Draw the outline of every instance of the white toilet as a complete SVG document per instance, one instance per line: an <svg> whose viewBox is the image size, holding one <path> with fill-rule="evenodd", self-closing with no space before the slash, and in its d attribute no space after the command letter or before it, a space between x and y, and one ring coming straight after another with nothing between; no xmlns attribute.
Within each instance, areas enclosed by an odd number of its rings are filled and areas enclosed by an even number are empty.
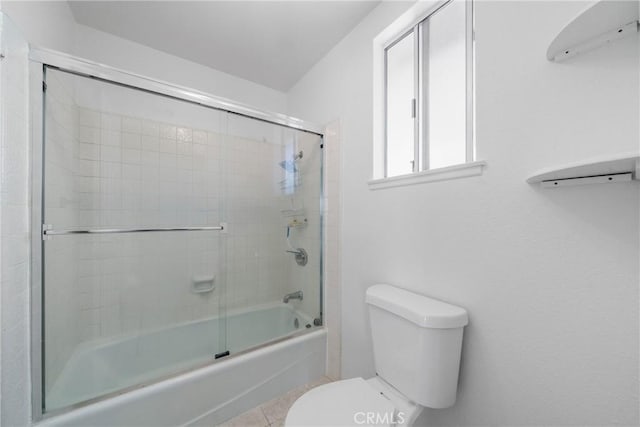
<svg viewBox="0 0 640 427"><path fill-rule="evenodd" d="M314 426L412 426L424 407L435 408L445 408L453 405L456 397L463 329L468 322L467 312L462 308L388 285L381 284L370 287L366 293L366 302L369 307L375 365L377 376L367 380L357 378L330 383L311 390L299 398L290 409L285 421L286 427Z"/></svg>

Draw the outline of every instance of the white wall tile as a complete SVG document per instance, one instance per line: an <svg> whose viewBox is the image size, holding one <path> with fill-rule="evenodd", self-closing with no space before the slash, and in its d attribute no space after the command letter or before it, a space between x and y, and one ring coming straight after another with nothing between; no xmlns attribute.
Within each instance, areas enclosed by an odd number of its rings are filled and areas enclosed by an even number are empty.
<svg viewBox="0 0 640 427"><path fill-rule="evenodd" d="M82 108L78 108L79 118L79 125L82 127L87 126L95 128L101 128L101 115L99 112Z"/></svg>
<svg viewBox="0 0 640 427"><path fill-rule="evenodd" d="M141 162L141 151L139 150L132 149L128 149L124 148L122 152L122 162L124 163L135 164L140 164Z"/></svg>
<svg viewBox="0 0 640 427"><path fill-rule="evenodd" d="M121 162L121 149L122 148L108 145L100 145L100 160L104 162Z"/></svg>
<svg viewBox="0 0 640 427"><path fill-rule="evenodd" d="M159 150L161 153L165 153L176 154L177 150L177 144L175 139L172 139L160 138Z"/></svg>
<svg viewBox="0 0 640 427"><path fill-rule="evenodd" d="M121 116L113 114L105 113L101 113L101 127L103 130L107 130L120 132L122 129L122 121Z"/></svg>
<svg viewBox="0 0 640 427"><path fill-rule="evenodd" d="M171 139L175 140L177 135L177 130L176 126L167 124L159 124L159 136L162 138L167 139Z"/></svg>
<svg viewBox="0 0 640 427"><path fill-rule="evenodd" d="M141 149L145 151L159 151L160 141L160 140L157 136L149 135L142 135L141 140Z"/></svg>
<svg viewBox="0 0 640 427"><path fill-rule="evenodd" d="M138 133L134 133L124 132L122 135L122 147L129 149L141 149L141 135Z"/></svg>
<svg viewBox="0 0 640 427"><path fill-rule="evenodd" d="M100 160L100 146L96 144L80 143L78 146L78 156L80 159L93 160Z"/></svg>
<svg viewBox="0 0 640 427"><path fill-rule="evenodd" d="M122 117L122 131L128 133L142 134L142 120L137 118L129 117Z"/></svg>
<svg viewBox="0 0 640 427"><path fill-rule="evenodd" d="M180 127L178 127L177 130L177 140L181 141L190 142L193 140L193 133L192 129Z"/></svg>
<svg viewBox="0 0 640 427"><path fill-rule="evenodd" d="M101 140L101 133L100 128L84 126L79 126L79 137L80 142L83 142L95 144L99 144Z"/></svg>
<svg viewBox="0 0 640 427"><path fill-rule="evenodd" d="M122 134L120 130L102 129L101 134L101 139L100 143L103 145L114 146L120 147L122 144Z"/></svg>

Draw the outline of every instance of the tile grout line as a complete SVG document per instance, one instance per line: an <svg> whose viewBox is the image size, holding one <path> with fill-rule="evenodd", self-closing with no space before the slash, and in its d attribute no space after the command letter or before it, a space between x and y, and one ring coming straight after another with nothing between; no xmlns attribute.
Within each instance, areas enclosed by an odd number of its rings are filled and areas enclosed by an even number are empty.
<svg viewBox="0 0 640 427"><path fill-rule="evenodd" d="M260 405L259 408L262 415L266 423L264 427L270 427L271 424L269 420L264 412L263 407L263 405Z"/></svg>

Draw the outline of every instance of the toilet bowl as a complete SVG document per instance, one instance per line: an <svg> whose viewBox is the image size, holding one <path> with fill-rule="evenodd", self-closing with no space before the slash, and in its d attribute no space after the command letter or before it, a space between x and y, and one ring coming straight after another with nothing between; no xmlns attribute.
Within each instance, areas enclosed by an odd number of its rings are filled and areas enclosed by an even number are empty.
<svg viewBox="0 0 640 427"><path fill-rule="evenodd" d="M288 412L284 425L289 427L306 426L377 426L381 427L390 426L410 426L424 409L422 406L411 403L396 390L378 377L367 380L356 378L334 382L320 386L306 393L297 400Z"/></svg>
<svg viewBox="0 0 640 427"><path fill-rule="evenodd" d="M308 391L293 404L288 413L284 425L288 427L311 426L412 426L425 407L444 408L454 405L456 396L463 328L468 322L467 312L462 308L388 285L374 285L367 290L366 299L369 308L376 376L370 379L356 378L329 383Z"/></svg>

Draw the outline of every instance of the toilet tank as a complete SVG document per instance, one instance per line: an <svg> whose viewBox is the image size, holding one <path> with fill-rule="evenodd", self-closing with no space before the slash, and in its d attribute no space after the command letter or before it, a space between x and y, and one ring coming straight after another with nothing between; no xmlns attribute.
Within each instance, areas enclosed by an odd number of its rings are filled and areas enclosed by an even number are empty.
<svg viewBox="0 0 640 427"><path fill-rule="evenodd" d="M462 308L389 285L380 284L369 287L366 293L366 299L369 309L376 373L412 401L426 407L435 408L445 408L455 404L463 333L463 328L468 322L467 312Z"/></svg>

